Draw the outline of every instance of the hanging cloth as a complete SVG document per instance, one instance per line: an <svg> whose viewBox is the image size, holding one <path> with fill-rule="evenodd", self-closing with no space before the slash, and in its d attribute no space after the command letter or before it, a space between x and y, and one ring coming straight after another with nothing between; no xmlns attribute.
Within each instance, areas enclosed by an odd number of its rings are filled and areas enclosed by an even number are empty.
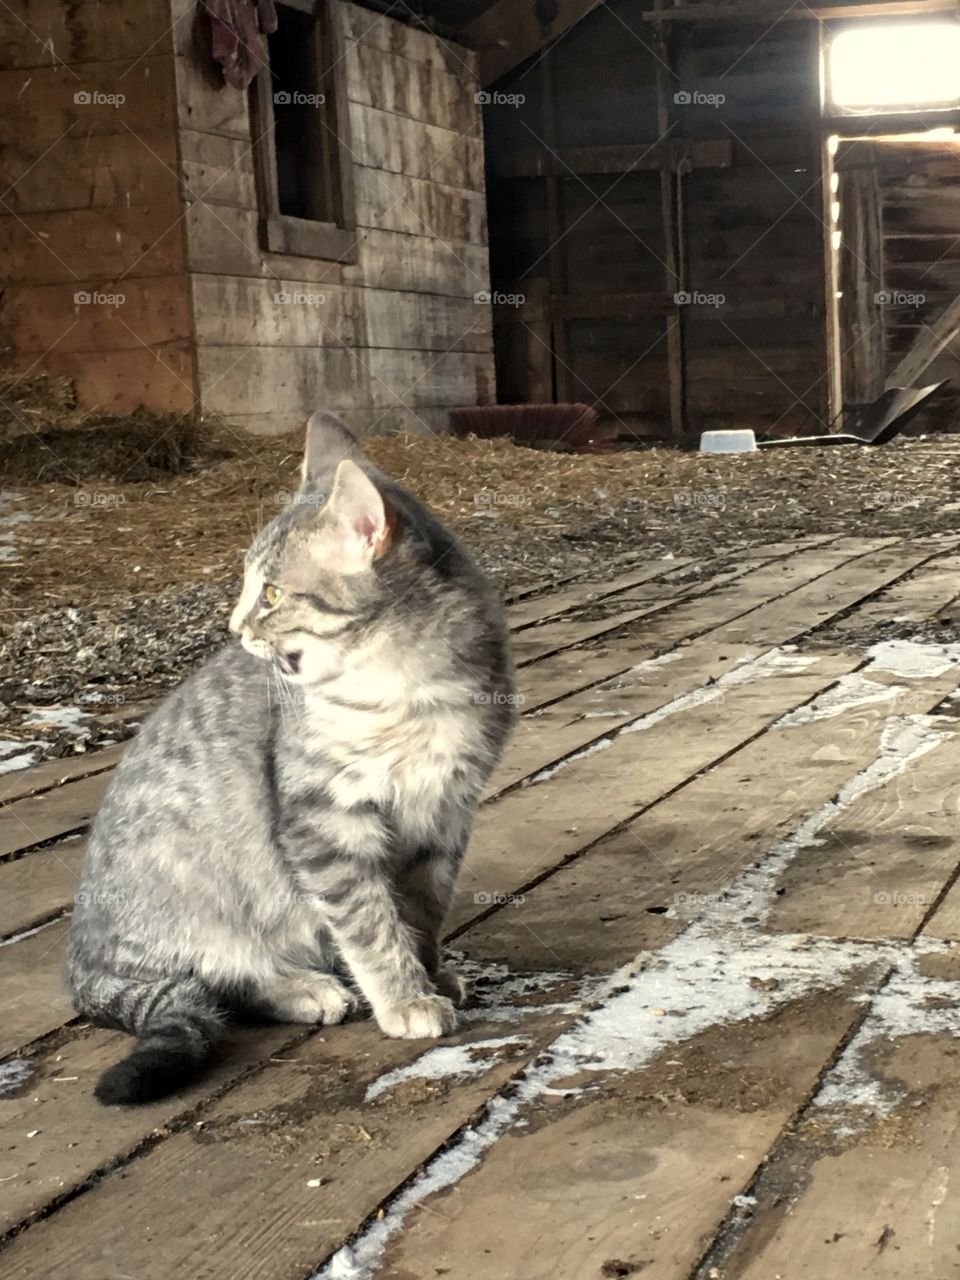
<svg viewBox="0 0 960 1280"><path fill-rule="evenodd" d="M221 63L226 84L239 89L246 89L260 70L268 65L268 48L266 36L277 30L278 18L273 0L200 0L201 10L210 22L212 58Z"/></svg>

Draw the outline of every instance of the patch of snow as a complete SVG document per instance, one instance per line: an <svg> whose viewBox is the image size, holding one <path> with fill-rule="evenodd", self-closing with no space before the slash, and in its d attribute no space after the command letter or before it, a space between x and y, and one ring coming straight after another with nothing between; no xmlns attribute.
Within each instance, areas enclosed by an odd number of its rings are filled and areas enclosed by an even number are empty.
<svg viewBox="0 0 960 1280"><path fill-rule="evenodd" d="M874 645L866 651L871 659L870 666L887 671L896 676L914 678L931 678L944 674L953 667L960 666L960 643L933 644L919 639L889 640Z"/></svg>
<svg viewBox="0 0 960 1280"><path fill-rule="evenodd" d="M63 729L69 732L79 729L81 720L88 717L91 713L71 704L32 711L26 723L37 725L52 726Z"/></svg>
<svg viewBox="0 0 960 1280"><path fill-rule="evenodd" d="M530 1042L525 1036L511 1035L502 1037L481 1040L458 1046L440 1046L428 1050L412 1063L386 1073L373 1082L366 1091L364 1102L370 1102L395 1086L411 1080L431 1080L452 1079L459 1081L484 1074L500 1060L497 1051L508 1046L527 1046Z"/></svg>
<svg viewBox="0 0 960 1280"><path fill-rule="evenodd" d="M27 768L34 764L38 758L38 754L35 750L3 758L0 762L0 774L16 771Z"/></svg>
<svg viewBox="0 0 960 1280"><path fill-rule="evenodd" d="M530 777L529 786L544 781L553 777L569 765L579 760L612 746L614 740L612 736L594 742Z"/></svg>
<svg viewBox="0 0 960 1280"><path fill-rule="evenodd" d="M789 713L776 722L774 728L794 727L833 717L853 708L892 699L907 691L907 686L900 684L883 684L871 678L871 674L881 671L903 678L919 679L937 677L960 665L960 643L932 644L918 640L886 640L867 649L868 663L862 670L841 677L835 685L808 704Z"/></svg>
<svg viewBox="0 0 960 1280"><path fill-rule="evenodd" d="M711 918L735 924L747 913L762 922L772 906L780 877L801 850L817 846L822 831L858 798L885 785L908 769L914 761L956 736L954 731L940 727L934 718L926 715L892 716L882 730L879 755L845 784L835 799L827 802L810 815L757 866L740 875L711 906Z"/></svg>
<svg viewBox="0 0 960 1280"><path fill-rule="evenodd" d="M0 1098L11 1096L26 1083L30 1076L31 1070L31 1065L28 1059L12 1059L0 1064Z"/></svg>
<svg viewBox="0 0 960 1280"><path fill-rule="evenodd" d="M907 951L897 958L894 971L884 986L871 1000L869 1014L856 1035L827 1076L813 1101L814 1107L838 1110L837 1133L844 1136L857 1132L869 1118L866 1114L859 1120L850 1117L850 1109L867 1111L872 1115L886 1116L893 1112L905 1095L905 1088L893 1081L880 1081L874 1076L868 1063L869 1054L885 1042L904 1036L926 1034L945 1034L960 1038L960 988L957 983L924 976L918 970L920 955L917 951ZM935 944L927 949L948 950L947 944Z"/></svg>
<svg viewBox="0 0 960 1280"><path fill-rule="evenodd" d="M766 651L755 657L742 657L730 672L720 678L719 683L727 685L734 685L786 674L803 672L820 661L819 656L805 656L796 652L794 646L779 646Z"/></svg>
<svg viewBox="0 0 960 1280"><path fill-rule="evenodd" d="M834 717L857 707L891 700L907 690L907 686L898 684L884 685L870 679L860 670L840 678L834 686L816 697L813 701L782 716L771 728L778 729L802 726Z"/></svg>
<svg viewBox="0 0 960 1280"><path fill-rule="evenodd" d="M63 917L58 917L14 934L4 939L0 939L0 947L11 945L51 927L52 925L61 923Z"/></svg>

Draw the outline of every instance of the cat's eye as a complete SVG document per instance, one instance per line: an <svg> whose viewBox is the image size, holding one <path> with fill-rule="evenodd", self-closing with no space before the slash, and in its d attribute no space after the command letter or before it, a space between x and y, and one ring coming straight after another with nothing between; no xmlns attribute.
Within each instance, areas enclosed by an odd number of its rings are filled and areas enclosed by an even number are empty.
<svg viewBox="0 0 960 1280"><path fill-rule="evenodd" d="M280 588L273 584L266 584L263 589L261 595L261 603L266 607L273 608L278 604L282 597L282 592Z"/></svg>

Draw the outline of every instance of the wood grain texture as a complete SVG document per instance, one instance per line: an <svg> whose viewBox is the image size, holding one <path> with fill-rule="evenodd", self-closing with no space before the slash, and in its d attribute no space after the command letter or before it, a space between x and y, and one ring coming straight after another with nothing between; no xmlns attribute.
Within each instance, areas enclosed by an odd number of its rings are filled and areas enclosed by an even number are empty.
<svg viewBox="0 0 960 1280"><path fill-rule="evenodd" d="M413 1061L423 1046L386 1041L366 1022L329 1031L282 1050L283 1027L238 1041L212 1083L228 1091L195 1114L205 1090L105 1126L89 1095L94 1077L122 1048L119 1036L79 1031L32 1057L20 1095L0 1103L10 1120L4 1176L13 1196L4 1221L16 1223L150 1137L140 1156L13 1240L4 1255L5 1275L49 1274L50 1260L72 1275L102 1278L104 1266L167 1276L202 1259L206 1280L246 1274L300 1280L555 1035L568 1015L542 1014L524 1023L529 1042L471 1084L420 1082L365 1105L365 1086L385 1070ZM877 753L885 705L854 706L831 720L775 727L780 715L856 668L861 655L811 649L806 669L724 687L723 702L692 698L666 716L485 807L451 924L466 927L457 942L475 959L506 960L513 972L567 966L576 974L603 972L671 940L684 921L668 910L680 896L717 894L747 864L755 863ZM426 1256L464 1277L503 1274L499 1238L475 1249L478 1225L514 1206L511 1250L532 1276L576 1275L627 1259L671 1280L685 1279L728 1214L731 1197L746 1189L785 1128L795 1118L864 1007L850 996L873 990L880 973L867 962L852 988L796 1002L762 1022L718 1028L677 1047L668 1057L577 1098L548 1104L522 1137L506 1137L450 1195L420 1209L386 1259L384 1275L420 1275ZM874 621L905 606L923 618L922 568L941 577L926 606L932 613L947 592L951 543L847 540L750 566L706 595L681 598L635 632L611 636L526 666L536 698L553 687L565 695L513 750L525 773L561 746L594 734L587 711L642 715L731 671L744 656L790 640L867 598ZM13 1013L1 1053L69 1017L58 982L62 922L0 950L0 977ZM515 621L549 648L556 609L593 610L595 584L586 580L515 610ZM883 800L923 815L923 776L935 792L947 760L937 751L922 759ZM588 690L616 658L620 672L684 639L678 656L635 685ZM634 597L682 586L683 567L643 582L625 568L606 604L612 618ZM949 1080L945 1064L924 1075L913 1052L892 1070L897 1079ZM519 891L525 900L493 912L473 894ZM762 1226L738 1266L778 1243ZM926 709L942 691L937 679L919 682ZM42 898L51 885L40 876L24 889ZM261 1069L236 1087L227 1086L259 1061ZM777 1227L778 1206L760 1205Z"/></svg>

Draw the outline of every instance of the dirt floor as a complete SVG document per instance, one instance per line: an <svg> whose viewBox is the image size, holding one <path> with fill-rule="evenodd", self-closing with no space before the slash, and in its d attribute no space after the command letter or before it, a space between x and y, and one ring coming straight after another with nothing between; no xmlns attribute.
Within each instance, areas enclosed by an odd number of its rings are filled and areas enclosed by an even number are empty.
<svg viewBox="0 0 960 1280"><path fill-rule="evenodd" d="M0 421L0 586L0 762L23 759L26 740L33 756L69 755L126 735L131 706L152 699L176 682L221 642L239 579L242 554L252 536L296 491L301 437L253 438L222 428L141 414L125 420L75 420L69 408L69 387L41 382L27 389L10 422ZM694 558L737 553L761 542L832 532L865 536L940 533L960 529L960 437L905 439L882 448L781 449L736 457L708 457L668 448L581 455L516 447L511 441L390 436L366 441L368 456L426 500L463 538L488 574L507 594L590 570L607 571L615 558Z"/></svg>

